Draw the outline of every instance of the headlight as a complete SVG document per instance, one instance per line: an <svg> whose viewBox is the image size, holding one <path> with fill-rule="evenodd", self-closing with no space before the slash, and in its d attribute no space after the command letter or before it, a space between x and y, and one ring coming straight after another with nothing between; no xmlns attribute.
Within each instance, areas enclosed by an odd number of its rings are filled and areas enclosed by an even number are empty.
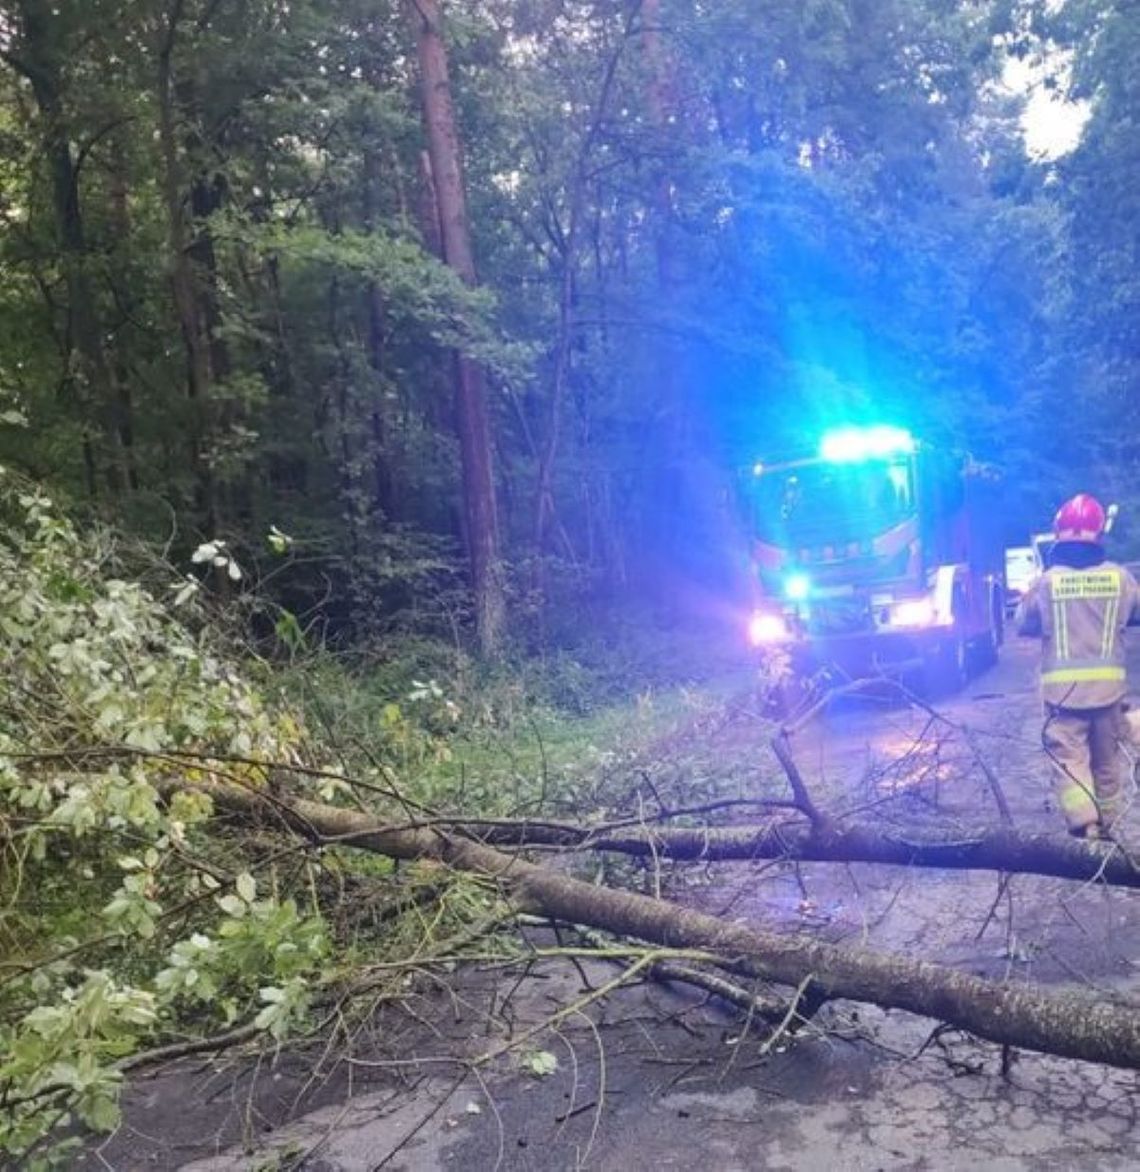
<svg viewBox="0 0 1140 1172"><path fill-rule="evenodd" d="M769 613L756 613L751 617L748 627L749 640L754 647L781 641L788 638L788 631L786 623L781 616Z"/></svg>
<svg viewBox="0 0 1140 1172"><path fill-rule="evenodd" d="M938 616L932 599L928 598L901 601L890 608L890 625L898 627L926 627L936 625Z"/></svg>

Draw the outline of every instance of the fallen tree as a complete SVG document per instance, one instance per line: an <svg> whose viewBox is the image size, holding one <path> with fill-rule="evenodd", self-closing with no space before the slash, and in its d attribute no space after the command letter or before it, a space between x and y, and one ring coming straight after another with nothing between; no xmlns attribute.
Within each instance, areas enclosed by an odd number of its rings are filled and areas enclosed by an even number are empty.
<svg viewBox="0 0 1140 1172"><path fill-rule="evenodd" d="M683 862L723 862L785 859L790 862L853 863L1030 875L1140 889L1140 863L1120 840L1083 840L1057 833L1022 831L1006 820L999 826L980 826L965 833L919 835L895 832L821 810L808 795L796 771L793 775L791 800L713 802L701 807L661 810L650 816L621 818L594 824L545 818L484 818L436 814L424 807L407 807L408 820L400 824L401 834L424 829L465 837L491 847L519 850L549 848L571 851L610 852L634 857ZM153 760L168 768L173 764L214 769L228 761L224 757L174 753L154 754L116 747L110 750L80 750L67 753L68 760L81 761L94 756L130 756ZM665 826L667 821L708 816L725 807L765 807L771 814L763 822L727 826ZM279 768L232 758L238 764L255 764L260 777L270 772L295 773L312 781L331 780L355 789L362 783L343 774L282 763ZM398 794L385 792L384 796L406 806Z"/></svg>
<svg viewBox="0 0 1140 1172"><path fill-rule="evenodd" d="M729 828L595 827L545 821L486 824L457 821L443 827L493 846L514 848L543 847L614 852L638 857L680 861L738 861L785 858L791 861L882 864L915 867L1019 873L1140 888L1140 866L1116 843L1092 842L1050 834L1022 832L1012 828L982 828L968 836L916 838L886 832L868 824L804 823L783 818L763 824Z"/></svg>
<svg viewBox="0 0 1140 1172"><path fill-rule="evenodd" d="M999 1044L1140 1070L1140 1012L1080 994L1043 994L1031 988L1001 985L931 963L859 949L842 948L801 935L782 935L724 922L708 915L639 894L591 885L463 836L428 827L411 828L381 823L364 813L302 799L273 796L239 786L217 783L207 787L217 809L279 820L317 845L346 845L399 859L430 859L495 880L508 900L520 910L673 948L701 949L717 955L731 972L795 988L809 982L818 997L861 1001L926 1016Z"/></svg>

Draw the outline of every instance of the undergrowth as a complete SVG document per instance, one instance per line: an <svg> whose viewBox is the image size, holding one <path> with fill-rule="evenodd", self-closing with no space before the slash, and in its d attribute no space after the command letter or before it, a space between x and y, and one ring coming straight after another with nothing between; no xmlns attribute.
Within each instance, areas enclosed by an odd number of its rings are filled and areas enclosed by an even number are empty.
<svg viewBox="0 0 1140 1172"><path fill-rule="evenodd" d="M566 654L486 669L452 646L404 639L347 662L324 653L295 657L287 668L235 647L234 632L210 613L184 573L146 563L105 529L76 527L36 488L0 472L0 658L7 687L0 727L0 1154L31 1169L68 1164L83 1128L113 1129L124 1073L153 1047L228 1031L278 1044L343 1023L363 987L367 1006L400 993L399 958L444 955L476 925L504 919L494 891L471 877L300 842L274 824L245 825L215 816L208 788L218 782L354 805L396 822L410 807L451 815L558 817L595 820L755 789L757 767L744 747L735 761L706 736L740 716L727 697L705 689L650 685L651 671L624 670L618 653L602 666ZM502 932L481 944L508 952L518 946ZM217 545L208 554L234 577ZM378 958L397 976L376 977Z"/></svg>

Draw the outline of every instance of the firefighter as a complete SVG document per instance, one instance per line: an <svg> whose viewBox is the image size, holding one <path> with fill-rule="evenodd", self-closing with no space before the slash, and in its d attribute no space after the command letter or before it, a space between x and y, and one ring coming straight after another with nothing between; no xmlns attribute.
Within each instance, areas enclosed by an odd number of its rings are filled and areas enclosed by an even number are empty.
<svg viewBox="0 0 1140 1172"><path fill-rule="evenodd" d="M1043 743L1054 769L1058 802L1071 835L1092 839L1107 837L1120 812L1125 778L1125 760L1121 745L1126 677L1124 637L1126 625L1140 620L1140 586L1126 569L1106 559L1103 545L1106 511L1094 497L1081 493L1064 504L1054 518L1055 543L1048 568L1025 593L1016 615L1019 632L1042 640L1041 682L1045 712Z"/></svg>

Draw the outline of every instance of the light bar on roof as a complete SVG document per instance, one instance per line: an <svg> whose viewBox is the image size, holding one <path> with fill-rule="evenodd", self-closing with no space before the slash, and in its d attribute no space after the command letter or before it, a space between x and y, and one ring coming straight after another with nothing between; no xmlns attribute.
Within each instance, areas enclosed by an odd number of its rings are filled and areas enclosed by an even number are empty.
<svg viewBox="0 0 1140 1172"><path fill-rule="evenodd" d="M788 575L784 581L784 589L786 597L793 601L805 601L811 593L811 581L805 574L797 572Z"/></svg>
<svg viewBox="0 0 1140 1172"><path fill-rule="evenodd" d="M834 462L855 462L914 453L916 445L914 438L906 429L890 425L878 425L867 427L847 427L836 429L825 434L820 445L819 454L823 459Z"/></svg>

